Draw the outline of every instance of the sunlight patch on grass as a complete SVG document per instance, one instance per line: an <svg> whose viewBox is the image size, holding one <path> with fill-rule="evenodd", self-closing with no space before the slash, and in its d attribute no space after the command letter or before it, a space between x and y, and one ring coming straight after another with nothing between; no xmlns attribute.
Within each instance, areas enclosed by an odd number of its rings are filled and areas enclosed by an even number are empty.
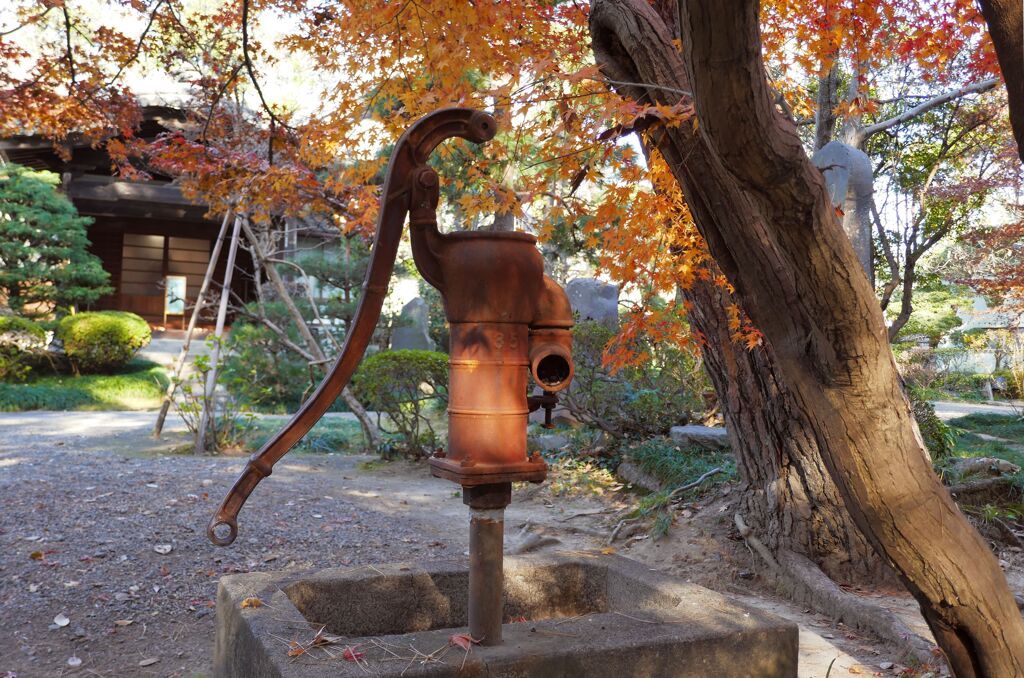
<svg viewBox="0 0 1024 678"><path fill-rule="evenodd" d="M149 410L159 407L164 391L169 383L167 372L161 365L136 358L117 374L103 375L45 375L37 376L24 383L0 383L0 411L11 412L34 410L68 411L129 410Z"/></svg>

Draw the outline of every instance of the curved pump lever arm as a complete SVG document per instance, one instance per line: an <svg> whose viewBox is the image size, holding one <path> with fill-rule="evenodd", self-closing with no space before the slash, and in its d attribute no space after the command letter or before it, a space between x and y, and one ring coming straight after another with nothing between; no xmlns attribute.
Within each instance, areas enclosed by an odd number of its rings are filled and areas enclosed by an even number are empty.
<svg viewBox="0 0 1024 678"><path fill-rule="evenodd" d="M237 537L237 516L247 498L261 480L270 475L273 467L319 420L349 382L369 343L377 323L393 269L406 215L417 205L412 205L413 195L424 193L414 183L423 170L427 169L426 161L436 146L449 137L460 137L479 144L491 139L496 131L496 123L490 115L469 109L443 109L422 118L406 131L398 141L392 154L382 192L382 204L370 261L363 287L364 291L341 352L328 374L311 397L285 427L252 456L208 526L208 536L215 545L227 546ZM436 181L426 189L436 191Z"/></svg>

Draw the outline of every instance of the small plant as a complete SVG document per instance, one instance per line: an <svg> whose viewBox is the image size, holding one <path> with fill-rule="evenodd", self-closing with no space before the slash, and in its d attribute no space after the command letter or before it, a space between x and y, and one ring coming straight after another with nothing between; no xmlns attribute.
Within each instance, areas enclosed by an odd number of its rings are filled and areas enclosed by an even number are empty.
<svg viewBox="0 0 1024 678"><path fill-rule="evenodd" d="M110 373L126 366L141 348L149 344L151 337L149 325L139 316L133 313L117 311L103 311L81 313L64 317L58 325L57 336L64 342L64 349L76 373Z"/></svg>
<svg viewBox="0 0 1024 678"><path fill-rule="evenodd" d="M937 416L934 406L915 389L911 388L909 394L912 410L923 440L934 461L938 462L948 458L953 454L957 441L962 431L945 423Z"/></svg>
<svg viewBox="0 0 1024 678"><path fill-rule="evenodd" d="M641 366L631 366L614 373L604 365L604 351L615 335L615 331L595 321L583 321L573 329L573 346L575 374L572 386L563 395L564 403L576 418L615 437L644 436L665 434L672 425L689 423L705 408L702 395L709 387L700 361L695 356L682 350L644 343L644 349L651 357Z"/></svg>
<svg viewBox="0 0 1024 678"><path fill-rule="evenodd" d="M626 452L626 456L645 472L653 476L663 483L663 489L645 496L634 511L627 515L625 521L630 522L652 519L650 534L655 540L666 535L675 519L673 505L687 498L694 499L731 480L736 478L735 458L729 452L717 450L713 451L698 447L680 448L666 438L658 437L643 442Z"/></svg>
<svg viewBox="0 0 1024 678"><path fill-rule="evenodd" d="M0 381L15 382L24 381L31 369L32 364L46 347L46 332L37 324L30 320L15 316L0 316Z"/></svg>
<svg viewBox="0 0 1024 678"><path fill-rule="evenodd" d="M321 370L311 370L310 365L290 348L286 346L276 334L267 327L239 320L234 323L229 339L225 342L226 352L223 368L224 380L233 396L260 412L283 413L295 411L322 378ZM274 319L288 329L289 339L295 343L302 343L298 332L283 314L275 314Z"/></svg>
<svg viewBox="0 0 1024 678"><path fill-rule="evenodd" d="M447 354L420 350L399 350L378 353L368 357L361 364L353 380L355 393L368 409L376 411L378 428L396 437L381 453L386 456L401 454L414 457L427 456L438 446L439 438L428 416L429 407L447 404L448 388ZM391 429L385 427L382 415L385 415Z"/></svg>
<svg viewBox="0 0 1024 678"><path fill-rule="evenodd" d="M203 449L195 449L195 453L217 452L242 447L251 428L256 415L229 393L220 397L215 393L208 395L205 387L211 368L209 357L201 354L193 360L193 373L191 378L179 382L178 391L179 395L175 401L176 409L193 437L197 442L204 410L212 414L208 418L208 427L204 441ZM218 340L212 336L206 340L211 347Z"/></svg>

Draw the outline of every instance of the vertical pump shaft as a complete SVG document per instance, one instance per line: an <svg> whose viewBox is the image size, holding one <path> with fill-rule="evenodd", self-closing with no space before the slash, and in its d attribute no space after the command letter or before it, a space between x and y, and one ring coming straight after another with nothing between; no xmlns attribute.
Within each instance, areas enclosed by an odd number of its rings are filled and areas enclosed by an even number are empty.
<svg viewBox="0 0 1024 678"><path fill-rule="evenodd" d="M503 595L503 556L504 512L511 499L511 483L497 483L464 488L463 501L469 506L470 518L469 603L468 607L470 636L482 645L490 646L502 644Z"/></svg>

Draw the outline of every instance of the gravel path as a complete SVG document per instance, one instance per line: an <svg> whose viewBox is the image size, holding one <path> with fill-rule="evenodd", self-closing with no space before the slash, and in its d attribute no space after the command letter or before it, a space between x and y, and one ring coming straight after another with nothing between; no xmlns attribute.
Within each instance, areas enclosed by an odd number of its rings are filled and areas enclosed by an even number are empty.
<svg viewBox="0 0 1024 678"><path fill-rule="evenodd" d="M0 611L0 677L105 676L208 677L211 671L216 583L221 575L235 572L368 565L372 563L466 558L466 510L453 484L430 477L422 464L396 463L368 470L359 466L370 457L315 454L289 455L251 498L240 518L240 537L233 547L218 550L206 541L205 525L244 464L240 457L194 457L168 453L187 442L180 420L170 419L162 441L148 437L155 413L148 412L0 413ZM728 528L716 529L726 504L711 503L699 515L681 520L665 539L655 542L642 535L618 546L623 554L681 578L699 582L800 622L800 678L895 675L899 668L882 647L796 605L767 596L736 572L750 567L745 550L736 552ZM603 546L622 498L560 497L533 487L518 491L507 513L507 545L514 546L526 530L555 539L551 549L578 550ZM878 674L879 662L893 668Z"/></svg>
<svg viewBox="0 0 1024 678"><path fill-rule="evenodd" d="M204 526L245 462L239 457L196 457L165 454L184 440L180 422L172 421L162 442L147 437L154 413L34 413L0 414L0 607L4 623L0 633L0 677L9 671L18 676L200 676L210 674L216 582L223 573L350 565L400 560L462 557L464 546L407 511L401 518L345 499L343 491L359 460L337 455L299 455L289 457L250 500L242 514L240 540L230 549L218 549L207 542Z"/></svg>

